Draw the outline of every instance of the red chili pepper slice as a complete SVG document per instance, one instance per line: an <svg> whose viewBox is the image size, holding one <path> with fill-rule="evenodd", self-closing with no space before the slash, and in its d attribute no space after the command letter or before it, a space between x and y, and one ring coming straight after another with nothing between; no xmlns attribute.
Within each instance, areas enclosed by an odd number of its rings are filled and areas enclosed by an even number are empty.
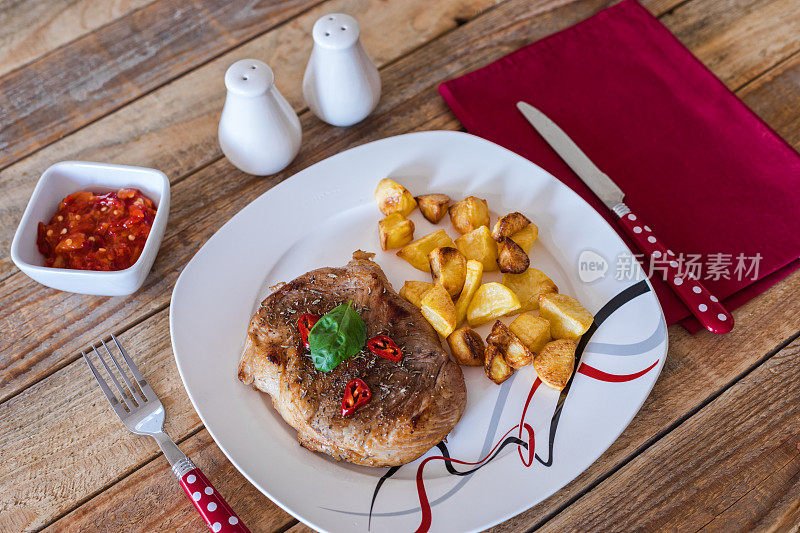
<svg viewBox="0 0 800 533"><path fill-rule="evenodd" d="M320 317L310 313L304 313L299 317L297 325L303 344L307 350L309 348L309 333Z"/></svg>
<svg viewBox="0 0 800 533"><path fill-rule="evenodd" d="M342 402L342 416L345 417L350 415L362 406L369 402L371 398L371 391L365 382L359 378L355 378L346 385Z"/></svg>
<svg viewBox="0 0 800 533"><path fill-rule="evenodd" d="M396 343L387 335L378 335L367 340L367 347L373 354L390 360L398 363L403 357L402 352Z"/></svg>

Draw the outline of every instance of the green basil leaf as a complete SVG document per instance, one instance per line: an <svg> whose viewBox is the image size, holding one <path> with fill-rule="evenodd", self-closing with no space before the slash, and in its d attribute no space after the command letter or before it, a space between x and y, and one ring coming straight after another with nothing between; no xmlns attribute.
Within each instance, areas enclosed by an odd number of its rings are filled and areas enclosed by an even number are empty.
<svg viewBox="0 0 800 533"><path fill-rule="evenodd" d="M331 371L344 361L356 354L364 347L367 335L367 327L360 315L352 308L352 300L346 304L342 304L333 309L320 318L311 330L309 336L310 355L315 366L318 370L325 372Z"/></svg>

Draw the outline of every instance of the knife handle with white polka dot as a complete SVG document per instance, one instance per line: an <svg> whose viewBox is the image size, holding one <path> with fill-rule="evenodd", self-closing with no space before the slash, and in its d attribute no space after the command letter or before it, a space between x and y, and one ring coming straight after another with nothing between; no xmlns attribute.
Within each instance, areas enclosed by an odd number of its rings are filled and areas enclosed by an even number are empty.
<svg viewBox="0 0 800 533"><path fill-rule="evenodd" d="M217 533L250 533L248 529L203 474L200 469L193 465L187 458L188 463L172 469L179 475L180 483L186 493L190 498L212 532ZM187 471L187 467L192 468Z"/></svg>
<svg viewBox="0 0 800 533"><path fill-rule="evenodd" d="M619 204L613 209L616 214L622 214L620 221L625 231L636 243L642 252L655 261L652 272L661 272L665 280L703 326L713 333L722 334L730 332L734 324L732 316L715 296L692 274L685 274L680 272L677 258L672 250L668 249L653 233L650 227L645 224L637 215L630 213L628 208L623 204Z"/></svg>

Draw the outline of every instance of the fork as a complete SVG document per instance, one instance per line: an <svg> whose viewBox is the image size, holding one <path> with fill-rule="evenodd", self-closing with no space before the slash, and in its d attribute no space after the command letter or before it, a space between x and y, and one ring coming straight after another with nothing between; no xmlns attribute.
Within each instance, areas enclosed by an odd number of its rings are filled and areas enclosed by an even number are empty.
<svg viewBox="0 0 800 533"><path fill-rule="evenodd" d="M173 471L187 495L212 531L230 533L250 533L234 512L203 474L163 430L165 411L161 402L136 365L113 334L108 344L103 339L91 346L91 350L81 351L83 357L111 406L128 430L136 434L150 436L154 438L171 465ZM116 395L89 356L93 353L98 360L114 385ZM123 387L107 363L102 351L112 361L124 383ZM109 345L116 347L129 371L125 371Z"/></svg>

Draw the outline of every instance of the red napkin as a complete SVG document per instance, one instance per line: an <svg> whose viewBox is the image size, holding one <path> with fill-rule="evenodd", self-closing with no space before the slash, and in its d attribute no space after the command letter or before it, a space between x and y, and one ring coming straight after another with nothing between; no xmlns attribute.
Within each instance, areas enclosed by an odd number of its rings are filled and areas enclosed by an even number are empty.
<svg viewBox="0 0 800 533"><path fill-rule="evenodd" d="M626 0L574 26L529 45L485 67L439 86L440 93L467 130L523 155L567 184L611 222L635 254L640 251L624 236L614 217L517 111L516 101L527 101L552 118L625 193L625 202L646 221L663 242L681 254L686 270L701 268L699 279L731 309L740 306L800 266L800 156L703 66L658 20L633 0ZM651 279L669 324L680 321L692 333L701 327L657 272ZM615 258L606 258L610 264L609 275L616 275Z"/></svg>

